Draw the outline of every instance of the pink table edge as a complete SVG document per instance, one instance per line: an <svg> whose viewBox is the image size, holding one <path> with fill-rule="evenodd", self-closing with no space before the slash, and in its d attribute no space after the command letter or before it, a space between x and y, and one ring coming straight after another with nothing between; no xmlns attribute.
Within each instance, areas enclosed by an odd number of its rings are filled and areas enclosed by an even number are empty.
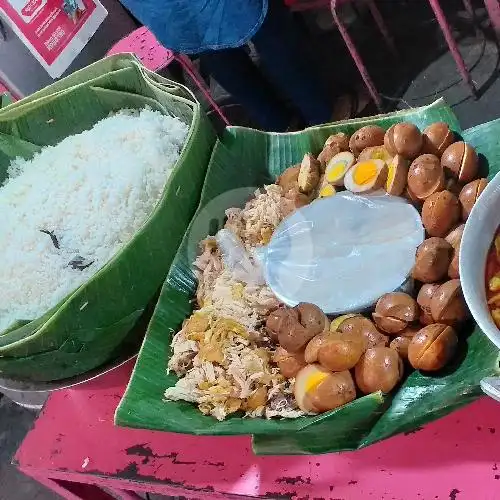
<svg viewBox="0 0 500 500"><path fill-rule="evenodd" d="M87 489L75 494L74 484L104 487L123 492L122 498L137 498L129 491L141 491L192 498L257 498L290 500L295 499L388 499L392 500L455 499L493 500L500 497L500 471L498 467L500 443L500 427L496 427L500 418L500 406L492 400L484 398L416 432L398 436L359 451L317 456L258 457L252 454L250 437L202 437L114 427L113 422L114 411L125 389L133 364L129 363L107 375L77 388L53 393L15 455L14 462L22 471L49 486L62 489L70 499L87 498L98 499L97 490Z"/></svg>

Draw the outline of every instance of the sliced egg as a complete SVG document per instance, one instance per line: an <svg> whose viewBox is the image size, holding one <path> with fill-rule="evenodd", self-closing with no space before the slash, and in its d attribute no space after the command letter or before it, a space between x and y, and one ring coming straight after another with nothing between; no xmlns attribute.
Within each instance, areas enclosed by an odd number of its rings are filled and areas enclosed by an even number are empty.
<svg viewBox="0 0 500 500"><path fill-rule="evenodd" d="M324 198L334 196L337 192L336 188L332 184L328 183L325 177L326 176L323 176L320 182L317 198Z"/></svg>
<svg viewBox="0 0 500 500"><path fill-rule="evenodd" d="M364 149L360 154L357 160L359 162L378 159L378 160L382 160L387 163L391 162L392 156L387 150L384 146L375 146L369 147Z"/></svg>
<svg viewBox="0 0 500 500"><path fill-rule="evenodd" d="M356 163L346 174L344 180L345 187L352 192L357 193L372 191L384 186L387 179L387 166L385 162L381 160L370 160Z"/></svg>
<svg viewBox="0 0 500 500"><path fill-rule="evenodd" d="M294 386L294 394L297 404L303 411L316 413L318 410L311 404L309 393L315 389L318 385L330 375L330 373L318 364L308 364L297 373Z"/></svg>
<svg viewBox="0 0 500 500"><path fill-rule="evenodd" d="M396 155L388 165L388 171L386 185L386 192L392 195L398 196L402 194L407 184L408 168L408 161L400 155Z"/></svg>
<svg viewBox="0 0 500 500"><path fill-rule="evenodd" d="M325 174L325 181L332 185L341 186L343 185L344 177L347 171L351 168L355 161L355 158L353 154L349 152L341 152L333 157L328 163L326 167Z"/></svg>
<svg viewBox="0 0 500 500"><path fill-rule="evenodd" d="M336 194L336 190L334 186L333 185L326 183L320 190L319 194L319 198L325 198L333 196Z"/></svg>

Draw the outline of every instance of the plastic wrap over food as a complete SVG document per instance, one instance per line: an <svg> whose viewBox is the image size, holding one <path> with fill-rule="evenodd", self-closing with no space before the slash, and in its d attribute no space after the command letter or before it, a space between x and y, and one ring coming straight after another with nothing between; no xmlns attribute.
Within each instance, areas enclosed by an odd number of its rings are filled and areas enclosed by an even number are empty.
<svg viewBox="0 0 500 500"><path fill-rule="evenodd" d="M361 311L371 307L381 295L400 289L406 285L415 261L415 253L418 246L424 239L424 231L419 214L414 207L401 198L387 195L362 196L344 192L335 196L317 200L286 218L275 231L269 245L259 250L257 254L262 266L264 277L268 285L279 299L288 305L293 306L300 302L312 302L329 314Z"/></svg>
<svg viewBox="0 0 500 500"><path fill-rule="evenodd" d="M216 233L215 238L218 246L221 251L223 261L225 266L232 274L234 278L244 283L258 285L263 285L265 282L259 262L255 262L245 248L238 236L228 229L222 229Z"/></svg>

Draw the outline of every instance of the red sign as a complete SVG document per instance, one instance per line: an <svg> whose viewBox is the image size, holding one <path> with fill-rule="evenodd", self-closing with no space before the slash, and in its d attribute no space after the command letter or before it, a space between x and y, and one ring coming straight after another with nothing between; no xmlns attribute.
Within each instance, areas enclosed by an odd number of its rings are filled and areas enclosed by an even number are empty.
<svg viewBox="0 0 500 500"><path fill-rule="evenodd" d="M43 4L42 0L33 0L27 4L26 5L21 11L22 16L27 16L29 17L35 13L37 9L38 8L42 6Z"/></svg>
<svg viewBox="0 0 500 500"><path fill-rule="evenodd" d="M95 32L106 16L107 12L98 0L73 0L66 3L62 0L0 0L0 15L6 19L33 54L54 78L60 76L82 49Z"/></svg>

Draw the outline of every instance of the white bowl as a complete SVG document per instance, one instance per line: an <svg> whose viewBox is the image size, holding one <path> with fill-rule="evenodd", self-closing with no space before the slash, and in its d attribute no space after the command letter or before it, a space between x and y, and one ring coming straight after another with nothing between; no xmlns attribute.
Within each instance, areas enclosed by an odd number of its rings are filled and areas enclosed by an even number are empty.
<svg viewBox="0 0 500 500"><path fill-rule="evenodd" d="M465 226L460 248L459 269L462 288L465 299L474 319L481 330L493 343L496 347L500 349L500 331L492 319L487 305L485 276L486 258L496 232L500 224L500 172L493 179L487 186L475 204ZM500 377L489 377L482 379L480 384L483 391L492 398L500 402Z"/></svg>
<svg viewBox="0 0 500 500"><path fill-rule="evenodd" d="M459 269L463 293L468 306L478 326L499 349L500 347L500 331L492 319L487 304L485 285L485 270L487 254L492 243L495 234L500 225L500 174L497 174L489 183L475 204L465 226L460 248Z"/></svg>

